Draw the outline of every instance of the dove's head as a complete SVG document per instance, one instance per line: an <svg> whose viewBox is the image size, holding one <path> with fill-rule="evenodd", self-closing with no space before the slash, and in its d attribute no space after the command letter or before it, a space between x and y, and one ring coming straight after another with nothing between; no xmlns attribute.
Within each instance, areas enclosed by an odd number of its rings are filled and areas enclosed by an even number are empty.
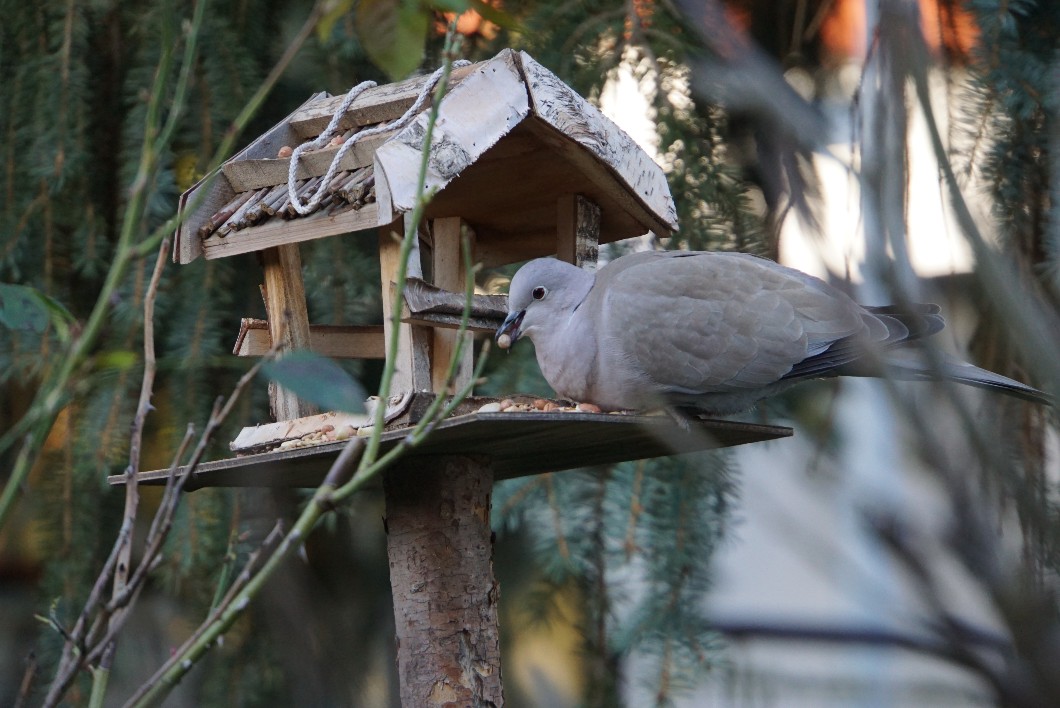
<svg viewBox="0 0 1060 708"><path fill-rule="evenodd" d="M499 347L506 349L513 345L518 338L525 335L533 340L535 336L550 332L561 323L566 322L571 314L584 299L593 286L594 276L571 264L551 258L541 258L530 261L517 271L509 286L509 314L495 335Z"/></svg>

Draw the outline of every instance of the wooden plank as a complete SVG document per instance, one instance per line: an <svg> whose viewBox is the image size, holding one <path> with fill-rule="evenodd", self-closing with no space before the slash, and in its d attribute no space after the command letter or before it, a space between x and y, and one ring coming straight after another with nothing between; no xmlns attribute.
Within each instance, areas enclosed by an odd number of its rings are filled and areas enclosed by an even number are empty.
<svg viewBox="0 0 1060 708"><path fill-rule="evenodd" d="M462 234L467 226L458 216L433 220L432 275L436 287L452 292L464 292L466 272L462 241ZM435 393L455 393L460 390L470 381L474 366L472 333L466 332L462 335L464 342L457 374L451 386L445 387L446 377L452 357L456 350L459 333L448 329L434 329L433 334L433 347L431 355L431 367L432 389ZM469 247L473 248L474 233L469 230Z"/></svg>
<svg viewBox="0 0 1060 708"><path fill-rule="evenodd" d="M351 208L329 214L327 210L320 210L309 216L286 220L274 217L260 225L246 228L223 237L214 235L202 241L206 260L259 251L272 247L369 229L375 229L377 225L376 206L372 201L359 209Z"/></svg>
<svg viewBox="0 0 1060 708"><path fill-rule="evenodd" d="M686 431L667 417L619 414L502 412L498 413L471 413L444 420L422 444L405 453L412 458L442 454L466 454L470 452L492 458L497 480L548 472L712 449L790 437L792 428L710 419L694 421ZM337 443L203 463L187 485L188 490L206 486L317 487L345 443ZM380 454L384 454L407 436L407 430L399 429L383 433ZM169 470L156 470L137 474L140 484L165 484ZM123 484L126 476L118 474L107 478L111 485Z"/></svg>
<svg viewBox="0 0 1060 708"><path fill-rule="evenodd" d="M287 183L291 157L278 158L275 154L266 158L226 162L222 169L231 186L237 193ZM356 141L339 162L338 171L353 170L371 165L377 149L395 133L387 132ZM325 175L341 146L330 146L300 155L297 179L303 179Z"/></svg>
<svg viewBox="0 0 1060 708"><path fill-rule="evenodd" d="M436 327L459 328L462 317L464 302L464 294L441 289L417 278L407 280L402 321ZM468 327L469 331L493 332L500 326L507 313L507 295L483 295L477 294L473 296Z"/></svg>
<svg viewBox="0 0 1060 708"><path fill-rule="evenodd" d="M319 325L309 324L310 348L314 353L333 358L364 359L383 359L385 355L385 345L382 325L355 326L337 325ZM272 343L267 320L243 318L233 353L241 357L263 356L271 347Z"/></svg>
<svg viewBox="0 0 1060 708"><path fill-rule="evenodd" d="M474 66L473 71L444 97L434 129L426 180L427 189L441 190L528 115L530 107L526 90L512 51L506 49L489 61ZM411 124L378 149L376 156L376 182L381 221L413 209L417 197L416 191L428 116L422 112Z"/></svg>
<svg viewBox="0 0 1060 708"><path fill-rule="evenodd" d="M184 218L176 232L173 256L174 261L183 264L190 263L204 253L204 247L198 236L198 231L209 218L237 195L221 171L217 170L201 180L180 196L177 213ZM231 158L228 162L275 156L282 145L291 143L294 137L289 126L289 115ZM329 95L321 91L310 97L300 108Z"/></svg>
<svg viewBox="0 0 1060 708"><path fill-rule="evenodd" d="M339 123L340 130L345 130L396 119L411 107L430 75L423 75L400 82L367 89L356 98ZM290 127L304 141L322 133L345 98L345 94L326 98L304 106L291 116ZM481 64L475 64L454 69L450 75L450 86L455 87ZM430 101L425 105L430 106Z"/></svg>
<svg viewBox="0 0 1060 708"><path fill-rule="evenodd" d="M430 329L405 323L400 325L394 376L390 393L395 394L411 391L431 391L430 355ZM379 230L379 251L381 284L383 296L384 341L389 342L391 338L391 315L397 296L393 291L399 265L404 217Z"/></svg>
<svg viewBox="0 0 1060 708"><path fill-rule="evenodd" d="M299 250L297 244L286 244L262 251L262 259L265 284L264 289L270 334L272 342L283 341L281 352L309 349L310 345L308 317ZM280 421L303 417L315 413L313 406L299 400L294 393L271 382L269 387L271 407L275 420Z"/></svg>
<svg viewBox="0 0 1060 708"><path fill-rule="evenodd" d="M557 258L591 271L595 272L599 252L601 213L600 207L581 195L568 194L560 197L557 204Z"/></svg>

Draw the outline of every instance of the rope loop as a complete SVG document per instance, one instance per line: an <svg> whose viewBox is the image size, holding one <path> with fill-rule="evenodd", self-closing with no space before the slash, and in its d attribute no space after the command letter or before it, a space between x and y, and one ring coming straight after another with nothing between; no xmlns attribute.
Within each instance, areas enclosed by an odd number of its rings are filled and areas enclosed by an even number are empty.
<svg viewBox="0 0 1060 708"><path fill-rule="evenodd" d="M355 133L339 149L335 154L324 177L307 202L303 204L296 195L295 184L299 161L303 152L318 149L327 145L336 134L342 118L358 96L366 90L377 85L374 81L365 81L351 88L323 132L313 140L304 143L295 148L291 156L288 174L288 191L291 204L298 213L304 216L316 210L335 174L342 159L357 141L388 131L404 129L422 109L443 74L444 67L440 67L432 73L422 88L412 106L400 117L388 124L381 124ZM452 63L453 68L469 65L471 61L457 60Z"/></svg>

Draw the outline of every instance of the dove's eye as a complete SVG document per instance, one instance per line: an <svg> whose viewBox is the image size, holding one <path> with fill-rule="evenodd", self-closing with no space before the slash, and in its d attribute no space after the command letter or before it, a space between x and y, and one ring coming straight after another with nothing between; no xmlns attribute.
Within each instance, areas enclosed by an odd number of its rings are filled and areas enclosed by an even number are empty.
<svg viewBox="0 0 1060 708"><path fill-rule="evenodd" d="M538 300L542 300L546 295L548 291L544 286L538 286L533 289L532 294L533 299Z"/></svg>

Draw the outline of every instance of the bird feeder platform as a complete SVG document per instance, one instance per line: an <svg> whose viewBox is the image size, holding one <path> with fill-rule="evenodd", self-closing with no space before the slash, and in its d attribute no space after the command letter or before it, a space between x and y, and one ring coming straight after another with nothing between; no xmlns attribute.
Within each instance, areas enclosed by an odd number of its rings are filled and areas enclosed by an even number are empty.
<svg viewBox="0 0 1060 708"><path fill-rule="evenodd" d="M262 269L266 320L243 317L233 354L244 357L306 349L330 356L358 359L394 358L391 394L403 401L453 395L472 382L474 332L492 332L504 319L508 307L504 296L475 294L467 333L457 333L467 273L461 245L466 243L472 261L492 268L550 254L586 269L595 268L599 245L651 233L664 238L678 229L677 212L662 169L613 122L526 53L504 50L492 59L454 69L437 109L430 145L424 146L434 81L426 76L363 91L347 107L342 98L319 93L181 196L173 257L182 264L228 257L256 258ZM388 551L396 620L400 697L403 705L502 705L496 584L492 568L490 494L494 480L717 448L791 436L790 428L701 419L681 427L669 417L558 411L486 412L477 398L464 404L381 475L386 507ZM270 387L271 423L245 428L232 446L242 456L199 464L185 486L316 487L347 442L337 441L298 447L333 423L347 435L367 421L314 409L290 390ZM378 247L383 316L377 325L313 324L307 305L299 247L312 240L364 232ZM381 453L401 443L417 420L417 406L390 416L390 401ZM419 170L426 163L426 188L434 195L416 224ZM402 233L412 240L406 287L398 290ZM171 470L138 473L139 484L165 484ZM449 381L450 359L460 336L465 338L455 380ZM399 345L389 354L383 345L394 338ZM326 129L334 117L341 135Z"/></svg>
<svg viewBox="0 0 1060 708"><path fill-rule="evenodd" d="M688 453L792 436L792 428L704 418L691 421L687 431L678 426L668 416L547 411L530 412L470 412L441 421L423 443L406 453L413 460L448 455L474 455L491 459L495 480L647 458ZM337 441L306 447L266 452L200 464L186 484L186 490L212 486L233 487L317 487L347 441ZM409 433L408 427L385 431L381 437L381 454L385 454ZM138 484L165 484L171 473L169 469L139 473ZM124 484L124 474L109 477L110 484ZM476 399L472 404L481 404L485 399Z"/></svg>

